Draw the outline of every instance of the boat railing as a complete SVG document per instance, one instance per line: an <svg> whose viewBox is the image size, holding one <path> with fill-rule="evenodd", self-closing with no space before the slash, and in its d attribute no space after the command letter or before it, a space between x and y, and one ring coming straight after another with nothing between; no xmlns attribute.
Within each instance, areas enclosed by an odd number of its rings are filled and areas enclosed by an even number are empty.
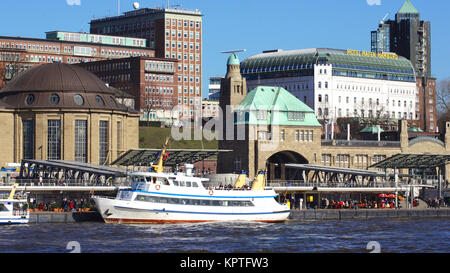
<svg viewBox="0 0 450 273"><path fill-rule="evenodd" d="M27 216L28 214L28 213L25 209L21 210L23 209L19 210L13 210L13 216Z"/></svg>

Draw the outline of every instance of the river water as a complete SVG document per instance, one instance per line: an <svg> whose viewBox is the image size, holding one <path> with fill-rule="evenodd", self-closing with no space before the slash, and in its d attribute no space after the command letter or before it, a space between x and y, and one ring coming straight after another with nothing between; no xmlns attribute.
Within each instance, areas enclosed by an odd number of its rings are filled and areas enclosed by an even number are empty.
<svg viewBox="0 0 450 273"><path fill-rule="evenodd" d="M91 222L77 223L12 225L0 226L0 253L68 253L72 252L91 253L182 253L204 252L239 253L265 253L269 252L304 253L367 253L375 250L384 253L450 253L450 218L375 218L366 220L309 221L301 220L289 220L283 223L264 223L228 222L193 224L126 225Z"/></svg>

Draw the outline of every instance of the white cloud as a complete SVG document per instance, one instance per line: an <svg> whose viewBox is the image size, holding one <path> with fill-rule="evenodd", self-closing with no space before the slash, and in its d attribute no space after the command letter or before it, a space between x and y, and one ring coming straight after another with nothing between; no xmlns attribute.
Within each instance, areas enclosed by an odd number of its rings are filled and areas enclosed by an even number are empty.
<svg viewBox="0 0 450 273"><path fill-rule="evenodd" d="M366 0L368 5L372 6L375 5L381 5L381 0Z"/></svg>
<svg viewBox="0 0 450 273"><path fill-rule="evenodd" d="M66 0L67 4L71 6L76 5L81 5L81 0Z"/></svg>

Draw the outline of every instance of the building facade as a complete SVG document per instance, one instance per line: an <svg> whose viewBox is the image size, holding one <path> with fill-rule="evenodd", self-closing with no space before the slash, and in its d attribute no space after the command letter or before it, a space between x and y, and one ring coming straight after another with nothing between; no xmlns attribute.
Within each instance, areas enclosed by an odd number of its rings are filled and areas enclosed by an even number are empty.
<svg viewBox="0 0 450 273"><path fill-rule="evenodd" d="M315 111L282 87L257 85L252 91L235 92L244 86L245 78L241 78L238 71L247 68L239 67L239 62L236 56L230 56L227 65L227 75L222 81L220 105L232 105L232 131L229 122L223 120L225 129L223 138L219 140L219 148L234 151L227 153L219 153L217 163L217 173L239 173L243 171L247 171L250 180L254 179L258 171L266 170L268 181L285 181L302 180L302 174L286 167L287 163L309 164L331 166L346 168L368 169L372 165L397 154L403 153L414 154L450 154L450 121L446 125L445 143L433 137L421 136L410 138L408 132L408 121L402 118L399 123L399 141L379 141L375 140L359 141L337 140L329 141L321 139L322 129L315 115ZM332 68L325 66L316 67L324 73ZM430 175L437 175L435 168L423 172ZM450 168L446 165L445 175L450 178ZM226 131L231 131L230 138L225 137ZM287 69L296 67L290 64ZM365 89L368 94L372 91ZM411 82L407 82L410 89Z"/></svg>
<svg viewBox="0 0 450 273"><path fill-rule="evenodd" d="M120 16L110 17L90 21L90 30L91 34L113 35L144 38L147 39L147 46L155 51L155 57L164 58L178 59L178 80L179 84L177 92L178 101L201 99L202 95L202 24L202 14L199 10L192 11L177 9L147 8L143 8L127 12ZM195 115L193 110L200 110L200 106L196 109L193 105L189 105L186 115L183 113L183 118L191 118Z"/></svg>
<svg viewBox="0 0 450 273"><path fill-rule="evenodd" d="M213 100L218 101L220 97L220 91L221 77L211 77L209 78L208 93L208 99L212 101Z"/></svg>
<svg viewBox="0 0 450 273"><path fill-rule="evenodd" d="M377 30L371 32L371 51L376 53L381 52L393 52L410 60L414 68L416 74L418 91L416 99L417 103L415 113L417 117L417 124L423 130L429 132L436 132L437 127L436 122L437 117L436 112L436 80L431 73L431 25L429 21L420 20L420 13L409 0L406 0L395 16L395 20L391 20L381 21Z"/></svg>
<svg viewBox="0 0 450 273"><path fill-rule="evenodd" d="M0 127L3 133L0 137L0 151L2 155L0 162L2 167L11 162L19 162L23 159L66 160L97 164L109 164L129 149L138 147L139 132L138 127L139 114L117 102L115 93L93 74L79 67L60 63L53 63L36 66L25 71L16 77L4 88L0 92Z"/></svg>
<svg viewBox="0 0 450 273"><path fill-rule="evenodd" d="M178 86L179 86L177 69L178 63L178 59L167 59L143 57L132 57L128 58L99 61L76 64L95 74L102 80L110 84L109 85L134 96L135 100L135 107L141 114L141 120L150 121L160 121L170 125L178 120L180 112L172 109L177 105L184 105L188 106L196 103L198 108L201 102L198 98L182 101L177 95Z"/></svg>
<svg viewBox="0 0 450 273"><path fill-rule="evenodd" d="M59 62L72 64L75 63L121 58L133 56L141 56L154 57L155 51L141 46L124 46L105 43L98 41L94 42L74 41L66 36L61 36L57 39L42 39L15 37L8 37L0 36L0 88L5 86L12 78L28 68L42 64ZM74 35L78 33L70 33ZM145 40L138 40L144 42Z"/></svg>
<svg viewBox="0 0 450 273"><path fill-rule="evenodd" d="M401 119L415 120L416 96L417 91L414 70L409 60L391 53L378 54L362 51L313 48L315 49L294 50L284 51L280 50L268 51L249 57L241 63L241 73L246 79L250 90L258 85L279 86L283 87L304 103L314 110L317 118L328 122L335 121L341 117L378 118Z"/></svg>

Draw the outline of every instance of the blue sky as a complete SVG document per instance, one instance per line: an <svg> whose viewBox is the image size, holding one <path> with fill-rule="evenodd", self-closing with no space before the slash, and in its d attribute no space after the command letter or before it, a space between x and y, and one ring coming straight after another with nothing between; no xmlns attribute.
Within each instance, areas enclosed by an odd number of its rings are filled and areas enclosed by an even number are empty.
<svg viewBox="0 0 450 273"><path fill-rule="evenodd" d="M246 49L247 51L238 55L241 60L267 49L299 49L317 47L324 47L341 49L370 50L370 31L376 29L380 20L388 13L391 20L402 5L404 0L248 0L170 0L170 5L178 4L187 9L199 9L203 14L203 95L207 94L208 77L213 76L224 76L227 56L220 51L239 49ZM1 23L0 36L15 36L39 38L45 38L45 32L54 30L79 31L89 32L89 21L93 18L118 15L118 0L2 0L0 12ZM450 38L448 14L450 7L450 0L410 0L419 11L422 19L431 21L432 37L432 73L438 80L450 77ZM167 0L139 1L141 7L167 6ZM120 0L121 12L132 10L133 0Z"/></svg>

